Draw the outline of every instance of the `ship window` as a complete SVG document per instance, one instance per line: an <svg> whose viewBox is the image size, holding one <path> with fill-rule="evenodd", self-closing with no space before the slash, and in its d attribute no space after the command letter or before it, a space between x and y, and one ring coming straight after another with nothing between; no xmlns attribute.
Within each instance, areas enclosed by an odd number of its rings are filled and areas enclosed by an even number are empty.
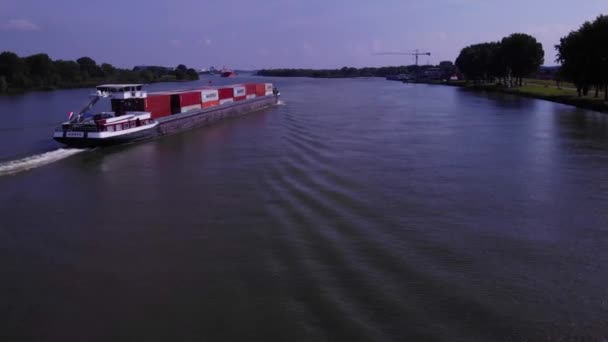
<svg viewBox="0 0 608 342"><path fill-rule="evenodd" d="M112 125L110 125L106 127L107 131L110 132L114 131L114 126Z"/></svg>
<svg viewBox="0 0 608 342"><path fill-rule="evenodd" d="M118 131L122 130L122 124L116 124L116 131Z"/></svg>

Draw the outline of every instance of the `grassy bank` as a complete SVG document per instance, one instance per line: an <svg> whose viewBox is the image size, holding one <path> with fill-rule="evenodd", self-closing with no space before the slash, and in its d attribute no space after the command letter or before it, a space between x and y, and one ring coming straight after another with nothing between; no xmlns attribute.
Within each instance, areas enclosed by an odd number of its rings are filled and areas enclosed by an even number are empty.
<svg viewBox="0 0 608 342"><path fill-rule="evenodd" d="M578 97L577 90L566 85L559 88L555 86L531 80L524 85L516 88L508 88L495 84L468 84L463 81L455 82L431 82L428 84L438 84L461 87L468 90L475 91L486 91L506 93L526 97L540 99L563 104L572 105L581 108L604 112L608 112L608 102L603 99L604 94L600 92L598 98L594 97L595 92L591 91L585 96Z"/></svg>

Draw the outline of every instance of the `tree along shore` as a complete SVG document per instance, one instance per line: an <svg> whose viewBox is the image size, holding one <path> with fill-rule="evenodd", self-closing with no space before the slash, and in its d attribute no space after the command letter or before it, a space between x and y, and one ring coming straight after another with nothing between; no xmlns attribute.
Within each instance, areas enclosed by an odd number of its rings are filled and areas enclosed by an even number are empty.
<svg viewBox="0 0 608 342"><path fill-rule="evenodd" d="M467 80L479 84L499 83L510 88L522 85L522 79L537 72L540 66L544 61L544 52L541 45L532 36L521 33L515 33L496 42L487 42L470 45L462 49L455 63ZM591 91L596 99L603 92L604 101L608 101L608 34L608 16L599 15L594 21L583 23L578 30L573 31L560 39L560 43L555 46L557 53L557 62L561 65L555 77L555 82L570 82L576 91L576 96L582 98L587 97ZM543 97L562 98L562 94L551 94L539 94ZM569 103L586 103L589 101L565 99ZM526 94L525 89L518 91ZM516 90L510 90L510 92L519 92ZM570 94L564 95L567 99Z"/></svg>
<svg viewBox="0 0 608 342"><path fill-rule="evenodd" d="M494 84L480 83L468 83L464 81L448 82L435 81L425 82L418 82L423 84L452 86L463 88L468 91L496 92L531 98L539 99L574 106L579 108L608 113L608 102L589 94L582 96L578 96L576 88L572 87L552 85L545 80L527 79L522 79L522 86L516 87L507 87L499 83Z"/></svg>
<svg viewBox="0 0 608 342"><path fill-rule="evenodd" d="M475 44L463 48L456 60L456 65L464 75L467 82L455 84L474 90L494 91L547 100L608 113L608 30L608 16L599 15L593 22L587 21L578 28L560 39L560 43L555 46L557 53L557 62L561 64L554 78L555 86L550 83L539 84L534 82L525 84L524 78L534 74L544 61L544 51L535 38L527 34L517 33L504 38L500 41Z"/></svg>
<svg viewBox="0 0 608 342"><path fill-rule="evenodd" d="M445 78L449 78L455 71L452 62L443 62L438 66L430 66L432 65L418 66L413 65L405 66L369 67L360 68L346 67L338 69L263 69L258 71L256 75L264 76L287 77L300 77L323 78L345 78L368 77L386 77L390 75L409 74L415 74L431 68L438 68L445 74Z"/></svg>
<svg viewBox="0 0 608 342"><path fill-rule="evenodd" d="M91 87L104 83L148 83L193 80L199 79L198 73L193 69L181 64L174 68L152 66L148 67L136 67L132 69L125 69L117 68L108 63L103 63L99 65L91 57L82 57L75 61L59 60L53 60L46 54L42 53L24 57L20 57L13 52L5 51L0 54L0 94L6 94L37 90L46 90Z"/></svg>

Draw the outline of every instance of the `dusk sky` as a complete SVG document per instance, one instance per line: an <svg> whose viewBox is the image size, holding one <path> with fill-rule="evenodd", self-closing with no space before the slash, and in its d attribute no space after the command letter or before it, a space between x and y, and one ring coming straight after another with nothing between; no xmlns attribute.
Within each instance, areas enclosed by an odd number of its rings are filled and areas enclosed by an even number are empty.
<svg viewBox="0 0 608 342"><path fill-rule="evenodd" d="M119 1L115 0L93 1L61 0L0 0L0 50L10 50L22 55L45 52L55 59L74 59L87 55L99 62L106 62L122 67L137 65L159 65L174 66L179 63L198 68L211 66L247 69L289 67L314 68L357 67L414 64L411 56L377 56L374 52L422 50L432 52L432 57L422 57L420 63L437 63L442 60L454 60L462 47L473 43L498 40L509 33L520 32L534 35L545 46L545 65L553 65L555 58L554 46L560 38L586 21L608 12L608 0L516 0L506 1L484 0L444 0L412 1L380 0L376 1L284 0L246 1L229 0Z"/></svg>

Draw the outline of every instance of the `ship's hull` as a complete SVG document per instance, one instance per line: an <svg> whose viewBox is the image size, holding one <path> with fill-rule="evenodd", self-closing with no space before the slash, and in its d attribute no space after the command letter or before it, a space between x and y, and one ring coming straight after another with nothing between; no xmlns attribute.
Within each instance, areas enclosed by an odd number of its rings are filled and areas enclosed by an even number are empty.
<svg viewBox="0 0 608 342"><path fill-rule="evenodd" d="M151 139L158 136L158 124L153 127L147 128L141 130L108 137L99 137L94 135L94 133L83 132L82 137L68 136L67 132L56 132L54 136L54 140L71 147L83 148L94 147L99 147L115 145L129 143L144 140Z"/></svg>
<svg viewBox="0 0 608 342"><path fill-rule="evenodd" d="M238 101L223 105L171 115L157 119L158 124L153 127L143 129L133 132L107 137L98 137L94 134L85 132L79 137L69 136L68 132L56 132L54 136L55 140L63 144L74 147L98 147L122 144L151 139L161 136L172 134L202 126L209 125L222 120L243 115L266 108L273 106L278 103L278 96L273 95L269 95L246 100Z"/></svg>

